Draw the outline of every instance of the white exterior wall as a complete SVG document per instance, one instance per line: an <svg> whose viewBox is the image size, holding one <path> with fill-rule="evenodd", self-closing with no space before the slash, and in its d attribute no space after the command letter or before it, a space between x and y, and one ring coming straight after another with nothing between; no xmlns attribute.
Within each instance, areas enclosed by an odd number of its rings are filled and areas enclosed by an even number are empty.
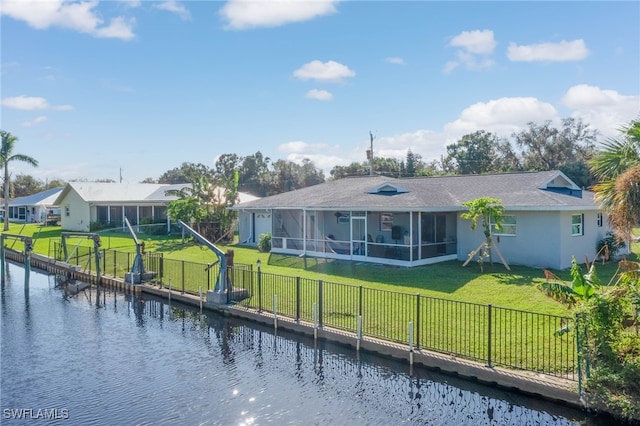
<svg viewBox="0 0 640 426"><path fill-rule="evenodd" d="M61 212L61 227L63 230L83 232L89 232L90 222L90 209L89 204L82 199L75 190L71 190L62 201L60 206Z"/></svg>
<svg viewBox="0 0 640 426"><path fill-rule="evenodd" d="M601 227L596 227L597 211L556 212L534 211L529 212L521 211L504 211L508 215L516 215L516 236L494 235L494 242L509 265L522 265L542 268L565 269L570 267L574 255L579 263L584 263L586 255L591 262L595 258L597 242L606 235L606 224ZM470 221L458 217L458 260L466 261L469 254L482 243L484 236L480 223L475 231L470 230ZM572 236L572 214L584 214L584 235ZM498 255L494 252L493 257L494 263L501 264Z"/></svg>
<svg viewBox="0 0 640 426"><path fill-rule="evenodd" d="M605 237L607 230L607 224L605 219L602 227L597 226L597 211L575 211L571 212L561 212L562 227L561 250L562 259L566 268L571 266L572 255L581 264L585 262L587 257L590 263L594 260L596 254L598 241ZM577 236L572 236L572 214L584 214L583 231L583 235Z"/></svg>

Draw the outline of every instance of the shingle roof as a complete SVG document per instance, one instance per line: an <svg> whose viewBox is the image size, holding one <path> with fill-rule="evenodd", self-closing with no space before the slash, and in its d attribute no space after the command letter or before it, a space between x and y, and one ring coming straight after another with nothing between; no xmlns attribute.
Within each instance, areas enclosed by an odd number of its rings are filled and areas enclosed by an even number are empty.
<svg viewBox="0 0 640 426"><path fill-rule="evenodd" d="M399 179L377 176L340 179L236 205L235 209L250 208L295 208L351 210L366 209L382 209L390 211L400 211L409 209L454 210L463 210L462 203L481 197L493 197L501 200L506 209L549 210L558 210L575 208L586 209L597 209L592 193L579 189L572 181L559 171L511 173L484 175L469 175ZM388 190L397 187L401 190L393 196L391 192L376 192L375 190L386 186Z"/></svg>
<svg viewBox="0 0 640 426"><path fill-rule="evenodd" d="M34 194L22 197L17 198L9 202L9 206L33 206L38 205L47 206L51 206L55 205L55 201L56 199L63 189L61 186L57 188L53 188Z"/></svg>

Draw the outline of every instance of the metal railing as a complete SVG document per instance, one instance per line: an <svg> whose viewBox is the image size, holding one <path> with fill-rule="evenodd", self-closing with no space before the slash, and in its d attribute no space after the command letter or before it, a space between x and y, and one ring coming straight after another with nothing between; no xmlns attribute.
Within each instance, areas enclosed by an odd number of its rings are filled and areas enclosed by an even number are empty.
<svg viewBox="0 0 640 426"><path fill-rule="evenodd" d="M513 309L358 286L262 272L259 266L255 271L252 265L235 263L228 271L232 288L242 292L230 292L229 301L242 307L273 313L293 319L354 333L358 332L358 318L361 318L361 335L403 344L412 341L416 348L447 354L483 363L488 366L496 366L537 372L578 381L576 339L574 331L560 334L556 330L573 325L573 318ZM196 295L214 288L219 266L165 258L157 254L146 254L144 259L147 270L156 272L151 282L179 291ZM109 250L101 250L103 273L123 278L133 264L134 254ZM95 255L90 247L79 247L68 262L92 271L94 263L90 257ZM414 335L408 335L411 328Z"/></svg>

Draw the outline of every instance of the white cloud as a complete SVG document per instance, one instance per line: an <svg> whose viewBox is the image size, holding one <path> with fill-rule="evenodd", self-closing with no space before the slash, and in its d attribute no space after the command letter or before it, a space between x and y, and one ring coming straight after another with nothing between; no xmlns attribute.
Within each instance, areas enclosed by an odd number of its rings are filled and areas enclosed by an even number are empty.
<svg viewBox="0 0 640 426"><path fill-rule="evenodd" d="M134 19L126 20L122 17L117 17L111 20L110 24L105 26L103 20L93 11L98 4L97 0L82 2L68 2L61 0L49 0L45 1L31 0L24 0L20 1L3 1L0 10L0 14L25 22L30 26L37 29L46 29L53 26L65 28L103 38L116 38L128 40L134 37L133 28Z"/></svg>
<svg viewBox="0 0 640 426"><path fill-rule="evenodd" d="M191 18L190 12L186 9L184 5L174 0L170 0L154 5L154 7L163 10L177 14L183 20L190 20Z"/></svg>
<svg viewBox="0 0 640 426"><path fill-rule="evenodd" d="M470 106L463 110L458 119L445 125L444 130L448 140L455 141L466 134L481 130L492 132L500 136L507 137L513 133L527 127L527 123L532 122L541 123L548 120L555 121L559 120L558 112L554 106L532 97L509 97L485 102L479 102Z"/></svg>
<svg viewBox="0 0 640 426"><path fill-rule="evenodd" d="M43 116L39 116L34 119L30 121L26 121L21 123L22 126L25 127L31 127L41 123L47 120L47 117Z"/></svg>
<svg viewBox="0 0 640 426"><path fill-rule="evenodd" d="M464 65L466 69L472 70L476 70L489 69L494 65L494 61L492 59L485 57L480 57L476 55L471 54L467 52L459 51L457 53L458 61L453 63ZM447 67L448 63L445 67L445 70Z"/></svg>
<svg viewBox="0 0 640 426"><path fill-rule="evenodd" d="M494 39L493 31L489 30L475 30L473 31L465 31L454 37L452 39L449 44L451 46L460 47L465 51L474 54L491 54L496 47L497 43Z"/></svg>
<svg viewBox="0 0 640 426"><path fill-rule="evenodd" d="M344 65L334 61L328 61L324 63L318 60L315 60L306 64L294 71L293 76L302 80L312 80L332 82L339 82L343 79L349 77L354 77L356 73Z"/></svg>
<svg viewBox="0 0 640 426"><path fill-rule="evenodd" d="M293 141L278 145L278 151L285 155L286 159L300 165L304 159L309 159L318 168L324 171L325 178L329 177L330 170L336 165L346 165L351 162L346 160L346 155L342 155L342 148L338 145L330 145L322 143L312 144L301 141ZM327 153L332 153L332 155L327 155Z"/></svg>
<svg viewBox="0 0 640 426"><path fill-rule="evenodd" d="M404 58L396 57L389 57L384 60L387 62L393 64L404 65L405 63L406 62L402 59Z"/></svg>
<svg viewBox="0 0 640 426"><path fill-rule="evenodd" d="M517 45L514 43L510 43L507 52L508 58L512 61L524 61L528 62L537 61L576 61L585 59L589 55L589 51L586 46L584 40L580 39L572 41L563 41L556 43L544 43L528 45Z"/></svg>
<svg viewBox="0 0 640 426"><path fill-rule="evenodd" d="M461 65L470 70L490 69L495 63L487 56L492 54L497 44L494 38L493 30L475 30L473 31L465 31L454 37L450 41L449 46L457 47L461 48L456 52L457 60L453 61L448 61L443 68L443 73L449 73Z"/></svg>
<svg viewBox="0 0 640 426"><path fill-rule="evenodd" d="M589 123L591 127L599 130L603 136L607 137L616 135L621 126L640 116L640 96L626 96L621 94L614 90L605 90L595 86L582 84L570 87L561 100L563 105L574 110L571 117L581 118L585 123Z"/></svg>
<svg viewBox="0 0 640 426"><path fill-rule="evenodd" d="M309 91L308 91L305 97L311 99L319 100L324 101L328 101L333 99L333 95L329 92L324 90L313 89Z"/></svg>
<svg viewBox="0 0 640 426"><path fill-rule="evenodd" d="M72 110L73 106L67 105L51 106L45 98L39 97L20 96L10 97L2 99L2 105L8 108L23 110L44 110L48 109L63 110Z"/></svg>
<svg viewBox="0 0 640 426"><path fill-rule="evenodd" d="M459 140L462 136L480 130L490 131L500 137L510 138L512 134L527 129L530 122L541 124L550 120L552 125L558 127L562 118L556 106L533 97L505 97L499 99L476 103L465 108L454 121L449 122L440 130L431 130L421 129L411 132L374 138L374 156L379 157L388 157L404 160L409 149L414 153L420 155L425 162L437 160L446 154L446 146ZM568 89L562 100L562 105L572 110L571 117L580 118L593 129L597 129L604 137L617 135L617 129L640 115L640 96L625 96L613 90L604 90L594 86L578 85ZM365 152L370 146L369 138L363 138L352 148L346 149L340 145L330 146L323 144L312 145L299 141L281 145L279 150L287 155L287 160L300 162L307 157L329 177L329 172L335 165L346 166L353 162L366 162Z"/></svg>
<svg viewBox="0 0 640 426"><path fill-rule="evenodd" d="M260 1L230 0L219 11L220 15L227 23L227 28L241 30L262 27L275 27L290 23L307 21L322 16L337 12L335 5L339 2L335 0L314 0L310 1L288 0L266 0Z"/></svg>

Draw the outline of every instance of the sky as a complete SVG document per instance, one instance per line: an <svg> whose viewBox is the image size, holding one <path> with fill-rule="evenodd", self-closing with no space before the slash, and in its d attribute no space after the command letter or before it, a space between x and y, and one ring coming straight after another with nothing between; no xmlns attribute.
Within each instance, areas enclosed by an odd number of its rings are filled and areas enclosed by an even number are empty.
<svg viewBox="0 0 640 426"><path fill-rule="evenodd" d="M124 1L0 0L1 68L1 128L19 137L14 152L31 156L40 162L37 168L15 161L9 168L13 175L27 174L43 181L107 179L132 183L155 178L187 161L213 167L220 154L252 155L259 151L272 160L311 161L328 176L333 166L365 161L372 135L374 156L405 158L408 150L428 161L438 159L464 135L483 129L505 138L526 128L528 123L560 125L561 118L578 117L600 133L600 140L618 135L620 127L640 117L640 1L437 2L433 1L268 1Z"/></svg>

